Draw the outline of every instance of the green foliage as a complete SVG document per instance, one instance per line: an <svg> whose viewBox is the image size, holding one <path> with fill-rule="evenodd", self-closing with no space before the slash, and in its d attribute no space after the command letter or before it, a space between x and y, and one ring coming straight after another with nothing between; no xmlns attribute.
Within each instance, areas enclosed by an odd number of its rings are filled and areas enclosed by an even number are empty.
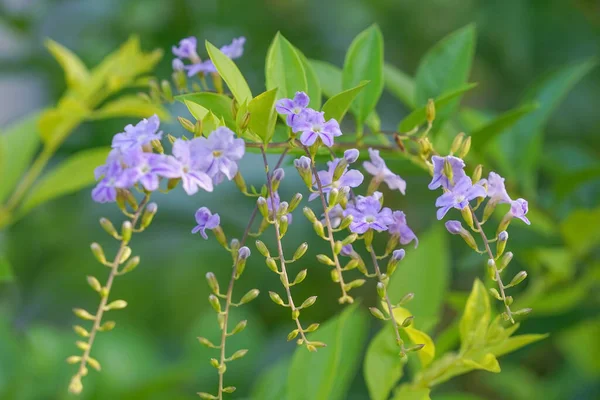
<svg viewBox="0 0 600 400"><path fill-rule="evenodd" d="M515 125L519 120L538 108L537 104L527 104L508 111L488 122L483 126L475 130L471 133L472 143L472 149L480 151L498 135Z"/></svg>
<svg viewBox="0 0 600 400"><path fill-rule="evenodd" d="M581 257L591 250L597 247L600 242L600 208L593 210L577 210L571 213L560 225L561 233L567 245L576 257Z"/></svg>
<svg viewBox="0 0 600 400"><path fill-rule="evenodd" d="M275 104L277 92L277 88L275 88L256 96L248 105L248 110L250 114L250 118L248 127L251 132L262 140L263 144L268 144L271 140L274 134L275 129L275 125L277 121L277 113L275 109Z"/></svg>
<svg viewBox="0 0 600 400"><path fill-rule="evenodd" d="M345 395L360 363L359 358L361 354L368 327L369 320L365 311L361 309L356 304L346 308L341 314L325 323L318 331L308 335L309 340L324 341L328 346L321 349L316 353L310 353L299 347L295 351L288 374L287 393L287 400L302 400L306 399L323 400L342 400Z"/></svg>
<svg viewBox="0 0 600 400"><path fill-rule="evenodd" d="M463 86L467 83L473 59L476 39L475 25L468 25L448 35L440 41L424 55L420 62L415 75L415 102L417 106L425 106L429 98L435 98L447 92ZM446 118L457 109L459 97L450 102L447 112L439 113L438 119Z"/></svg>
<svg viewBox="0 0 600 400"><path fill-rule="evenodd" d="M369 390L369 395L372 400L386 400L391 392L403 375L404 363L398 353L398 347L395 342L393 325L389 324L385 325L370 342L365 356L363 369L366 383Z"/></svg>
<svg viewBox="0 0 600 400"><path fill-rule="evenodd" d="M185 104L192 115L197 120L203 120L210 109L218 118L223 118L226 124L229 128L234 129L236 125L232 113L232 99L226 95L209 92L199 92L176 96L175 98Z"/></svg>
<svg viewBox="0 0 600 400"><path fill-rule="evenodd" d="M336 119L340 124L353 101L368 83L365 81L355 87L339 93L329 98L323 106L322 110L325 114L325 120L332 118Z"/></svg>
<svg viewBox="0 0 600 400"><path fill-rule="evenodd" d="M418 248L414 250L408 250L406 258L401 263L401 273L395 273L390 280L388 288L393 303L398 301L406 294L410 292L416 294L410 305L411 312L419 319L419 323L423 330L428 331L438 322L447 287L449 282L450 259L447 233L442 227L438 226L421 235Z"/></svg>
<svg viewBox="0 0 600 400"><path fill-rule="evenodd" d="M396 97L399 99L410 109L416 108L415 97L415 83L412 77L409 76L399 69L390 64L386 63L384 66L384 78L385 88Z"/></svg>
<svg viewBox="0 0 600 400"><path fill-rule="evenodd" d="M13 273L11 265L8 260L4 255L0 254L0 284L6 281L12 281L14 277L13 278Z"/></svg>
<svg viewBox="0 0 600 400"><path fill-rule="evenodd" d="M342 74L342 87L346 90L355 87L365 80L370 81L369 85L356 97L354 108L357 120L359 125L366 121L367 117L375 108L383 90L383 59L384 55L383 44L383 38L379 27L373 25L362 32L355 38L347 51Z"/></svg>
<svg viewBox="0 0 600 400"><path fill-rule="evenodd" d="M162 106L152 103L136 95L124 95L104 104L95 111L91 112L88 119L100 119L126 117L144 118L156 114L162 120L169 120L169 115Z"/></svg>
<svg viewBox="0 0 600 400"><path fill-rule="evenodd" d="M249 87L245 79L235 64L230 58L223 54L220 50L210 43L206 41L206 48L211 60L214 64L219 74L227 84L234 97L240 104L251 100L253 96Z"/></svg>
<svg viewBox="0 0 600 400"><path fill-rule="evenodd" d="M284 98L293 98L295 93L299 91L307 92L308 88L307 78L303 61L293 45L278 32L275 37L269 48L265 64L266 86L268 90L273 89L277 89L277 99Z"/></svg>
<svg viewBox="0 0 600 400"><path fill-rule="evenodd" d="M318 76L312 64L300 50L296 48L296 51L301 58L306 75L307 85L307 93L310 98L309 107L316 109L318 109L321 107L322 97L322 91Z"/></svg>
<svg viewBox="0 0 600 400"><path fill-rule="evenodd" d="M290 360L286 358L277 362L261 375L254 386L252 392L251 399L256 400L287 400L286 391L287 377Z"/></svg>

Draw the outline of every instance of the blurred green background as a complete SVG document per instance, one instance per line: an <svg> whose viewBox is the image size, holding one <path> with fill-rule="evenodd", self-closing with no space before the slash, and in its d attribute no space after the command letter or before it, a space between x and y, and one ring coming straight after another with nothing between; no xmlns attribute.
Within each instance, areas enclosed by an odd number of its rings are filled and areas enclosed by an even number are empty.
<svg viewBox="0 0 600 400"><path fill-rule="evenodd" d="M221 46L241 34L248 39L245 53L238 63L254 90L263 90L264 58L272 37L279 30L309 57L341 65L348 45L356 34L375 21L384 33L386 61L412 75L424 53L443 36L471 22L477 23L478 43L470 80L480 84L463 99L463 106L499 113L515 106L527 86L546 71L597 56L600 48L600 2L593 0L484 1L466 0L299 0L279 1L115 0L93 1L0 0L0 127L33 111L55 103L66 87L61 69L42 45L47 36L73 50L91 67L133 34L140 34L144 49L163 48L166 53L155 75L167 78L171 71L170 47L189 34ZM513 269L528 269L530 278L523 297L542 308L523 323L520 332L551 332L550 338L501 359L502 374L474 372L436 388L432 398L465 399L469 397L443 397L449 393L469 393L488 399L594 399L600 397L600 327L598 290L600 210L600 183L595 174L570 185L576 174L598 169L600 152L600 69L596 68L564 98L546 125L536 202L557 226L563 222L556 235L545 235L515 226L510 249L518 256ZM131 306L114 314L118 329L99 336L93 352L104 366L102 373L90 372L82 399L182 399L216 387L216 373L209 363L212 352L200 346L195 338L200 335L216 339L217 323L206 299L209 292L203 275L213 270L224 286L231 263L215 241L190 235L195 210L203 205L220 214L227 235L240 237L253 205L229 185L220 186L216 195L185 196L181 191L155 197L160 209L151 230L135 238L132 246L143 262L136 272L118 279L113 291L115 298L125 298ZM94 308L98 301L85 283L85 276L106 274L89 253L89 242L100 241L110 253L113 244L96 222L103 215L118 221L116 206L94 204L88 190L42 205L0 235L0 244L14 268L15 283L0 283L0 399L67 399L66 386L75 368L64 363L65 357L76 353L71 307ZM258 287L264 295L241 311L250 322L245 332L231 340L252 351L242 360L233 363L226 376L238 389L234 398L248 396L259 373L293 353L294 345L284 341L291 321L265 294L280 284L255 252L235 293ZM443 225L435 220L434 195L425 189L429 178L421 171L396 169L408 180L408 196L392 195L395 207L403 209L418 236ZM485 275L481 259L471 254L459 239L448 237L452 261L444 324L452 320L475 276ZM336 285L329 280L329 270L314 262L305 283L296 290L298 299L318 293L318 305L305 314L311 321L324 321L339 311ZM111 136L131 120L115 119L81 126L58 152L55 162L80 149L110 144ZM384 129L393 129L408 110L387 93L378 106ZM313 233L311 228L299 214L285 239L289 252ZM263 171L254 168L254 154L241 163L247 182L261 184ZM280 192L288 197L303 186L292 170ZM347 398L368 399L366 388L359 373ZM309 239L312 246L304 262L308 264L325 244ZM359 290L365 304L374 303L373 287L368 285ZM587 243L585 254L571 255L570 248L581 239ZM182 128L170 123L166 130L178 136ZM172 106L173 114L188 115L184 107ZM380 325L372 320L373 334Z"/></svg>

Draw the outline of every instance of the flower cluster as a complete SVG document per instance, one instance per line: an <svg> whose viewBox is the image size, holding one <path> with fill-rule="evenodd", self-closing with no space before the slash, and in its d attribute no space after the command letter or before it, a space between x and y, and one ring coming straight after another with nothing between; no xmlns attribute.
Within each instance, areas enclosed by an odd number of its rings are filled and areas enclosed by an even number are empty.
<svg viewBox="0 0 600 400"><path fill-rule="evenodd" d="M225 177L230 180L237 174L237 163L245 153L244 140L236 138L231 130L221 126L206 137L197 137L190 140L178 139L174 141L172 155L153 153L154 148L162 149L160 142L163 133L159 131L160 122L158 117L154 115L148 119L144 119L136 125L128 125L123 132L115 135L112 142L112 150L109 154L106 163L95 170L95 177L99 182L92 192L93 200L102 203L116 201L118 191L130 189L137 185L149 193L158 189L161 177L171 180L181 180L184 189L189 196L201 189L212 192L214 185L221 183Z"/></svg>
<svg viewBox="0 0 600 400"><path fill-rule="evenodd" d="M176 58L172 61L173 69L177 71L186 70L189 77L202 73L213 73L217 71L211 60L202 61L197 52L197 41L196 37L189 37L181 40L178 46L173 46L172 51ZM220 50L227 56L232 59L240 58L243 54L245 41L245 37L234 38L232 43L221 47ZM182 59L188 59L192 64L185 65Z"/></svg>
<svg viewBox="0 0 600 400"><path fill-rule="evenodd" d="M308 107L310 99L306 93L302 92L297 92L293 99L281 99L276 104L276 109L278 113L287 116L286 123L291 128L294 133L301 133L300 138L300 142L305 146L313 146L318 140L326 146L331 147L334 143L334 138L342 135L339 124L335 119L325 120L324 112L320 112Z"/></svg>
<svg viewBox="0 0 600 400"><path fill-rule="evenodd" d="M489 198L489 202L486 208L492 211L497 204L506 203L512 205L507 218L517 217L529 225L530 221L526 216L528 209L528 202L523 199L512 200L505 189L504 178L494 172L490 172L487 179L481 179L474 183L464 170L465 164L462 159L452 156L441 157L433 155L432 159L433 169L433 177L428 187L432 190L442 187L444 192L436 201L435 205L439 208L436 215L439 220L443 219L449 210L453 208L460 210L465 210L472 200Z"/></svg>

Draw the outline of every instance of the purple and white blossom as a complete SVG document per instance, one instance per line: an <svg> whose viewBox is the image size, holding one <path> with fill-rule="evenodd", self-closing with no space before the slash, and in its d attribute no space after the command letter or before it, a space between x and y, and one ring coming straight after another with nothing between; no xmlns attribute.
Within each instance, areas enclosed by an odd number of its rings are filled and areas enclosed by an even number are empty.
<svg viewBox="0 0 600 400"><path fill-rule="evenodd" d="M200 73L213 73L217 72L216 68L210 59L203 61L200 60L199 56L195 53L196 47L195 45L196 39L193 37L181 40L179 48L173 47L173 53L178 57L183 58L187 58L193 63L184 67L190 77ZM246 39L245 37L234 38L231 44L222 46L220 50L222 53L231 59L236 59L242 56ZM182 44L186 40L191 41L186 43ZM193 48L194 52L192 52L192 44L194 44Z"/></svg>
<svg viewBox="0 0 600 400"><path fill-rule="evenodd" d="M115 202L117 195L117 183L120 177L123 172L123 168L119 160L114 158L112 159L109 158L107 164L96 169L95 173L97 179L103 178L100 181L92 191L92 199L96 202L100 203Z"/></svg>
<svg viewBox="0 0 600 400"><path fill-rule="evenodd" d="M363 163L363 166L367 172L374 176L374 178L380 182L385 182L391 190L398 189L403 194L405 194L406 188L406 182L398 175L393 173L387 166L383 158L379 155L379 151L370 148L369 153L371 160Z"/></svg>
<svg viewBox="0 0 600 400"><path fill-rule="evenodd" d="M389 233L392 235L398 236L400 244L404 245L408 244L414 240L415 242L415 249L418 245L418 239L414 233L407 224L406 220L406 216L404 212L400 211L394 211L392 215L393 223L389 227Z"/></svg>
<svg viewBox="0 0 600 400"><path fill-rule="evenodd" d="M380 199L382 195L380 192L376 192L370 196L357 196L355 204L349 204L345 212L345 216L350 215L354 218L349 227L352 232L359 234L363 234L371 229L375 230L379 232L388 230L389 226L394 222L391 209L382 206Z"/></svg>
<svg viewBox="0 0 600 400"><path fill-rule="evenodd" d="M357 161L360 154L358 150L356 149L349 149L344 152L344 158L348 164L351 164Z"/></svg>
<svg viewBox="0 0 600 400"><path fill-rule="evenodd" d="M279 209L281 202L278 192L274 191L271 197L271 195L267 196L266 201L269 212L269 215L276 215L278 209ZM289 213L285 216L288 218L288 223L291 224L292 222L292 215L293 214Z"/></svg>
<svg viewBox="0 0 600 400"><path fill-rule="evenodd" d="M510 212L513 217L520 219L528 225L530 225L530 220L525 216L528 212L528 202L521 198L518 199L511 202L511 208Z"/></svg>
<svg viewBox="0 0 600 400"><path fill-rule="evenodd" d="M451 189L440 196L436 201L435 205L439 208L437 212L437 217L440 221L452 207L461 210L468 206L470 201L477 198L486 196L486 189L479 183L473 185L471 179L466 175L460 180Z"/></svg>
<svg viewBox="0 0 600 400"><path fill-rule="evenodd" d="M192 157L192 152L191 148L197 146L197 141L201 138L196 138L189 141L185 141L181 139L177 139L173 145L173 152L174 158L168 159L173 163L173 167L177 169L177 177L181 178L183 187L188 195L195 194L200 188L212 193L213 188L213 181L203 168L203 161L196 157Z"/></svg>
<svg viewBox="0 0 600 400"><path fill-rule="evenodd" d="M317 172L322 188L322 193L329 193L334 188L339 189L345 187L355 188L362 184L364 177L360 171L356 170L348 170L347 165L346 167L341 175L337 180L333 181L335 170L341 159L335 159L327 163L328 169ZM309 201L319 197L319 193L312 193L309 197ZM315 179L313 179L313 186L318 189L318 186Z"/></svg>
<svg viewBox="0 0 600 400"><path fill-rule="evenodd" d="M328 213L332 228L336 229L340 226L341 222L344 217L344 210L341 206L340 204L336 204ZM324 224L326 223L325 219L324 219L320 221ZM325 217L325 214L323 213L323 217Z"/></svg>
<svg viewBox="0 0 600 400"><path fill-rule="evenodd" d="M433 177L428 187L431 191L441 186L445 189L451 189L466 176L464 170L465 164L462 159L452 156L441 157L439 156L432 156L433 168ZM444 173L444 167L446 162L448 163L452 171L452 180Z"/></svg>
<svg viewBox="0 0 600 400"><path fill-rule="evenodd" d="M138 181L147 191L154 191L158 189L161 177L170 178L176 178L178 174L173 162L169 161L169 156L146 152L139 149L127 151L123 158L127 167L117 180L117 187L126 188L134 186Z"/></svg>
<svg viewBox="0 0 600 400"><path fill-rule="evenodd" d="M349 257L353 255L354 252L352 244L348 244L343 246L340 252L341 255Z"/></svg>
<svg viewBox="0 0 600 400"><path fill-rule="evenodd" d="M219 214L212 214L210 210L206 207L201 207L196 211L195 216L197 226L192 229L192 234L195 234L199 232L204 239L207 239L206 229L214 229L218 227L220 223L220 218Z"/></svg>
<svg viewBox="0 0 600 400"><path fill-rule="evenodd" d="M304 146L312 146L319 138L325 146L330 147L334 144L334 138L342 135L338 122L334 119L331 119L325 122L324 112L320 112L310 109L305 109L294 121L293 125L291 125L292 129L295 133L301 132L300 141Z"/></svg>
<svg viewBox="0 0 600 400"><path fill-rule="evenodd" d="M179 45L177 46L173 46L172 49L173 54L179 58L189 59L193 62L199 59L197 52L197 41L196 37L191 36L180 40Z"/></svg>
<svg viewBox="0 0 600 400"><path fill-rule="evenodd" d="M487 181L488 185L487 192L488 196L492 202L497 203L511 203L511 199L506 190L504 182L506 180L495 172L490 172Z"/></svg>
<svg viewBox="0 0 600 400"><path fill-rule="evenodd" d="M447 231L451 234L455 235L460 233L463 229L461 222L457 220L448 220L445 224Z"/></svg>
<svg viewBox="0 0 600 400"><path fill-rule="evenodd" d="M298 91L295 95L293 99L286 98L278 100L275 107L277 112L287 116L286 122L289 127L294 126L294 122L298 117L306 108L308 105L310 100L308 95L304 92Z"/></svg>
<svg viewBox="0 0 600 400"><path fill-rule="evenodd" d="M112 143L112 147L122 150L128 150L150 144L152 140L160 140L162 136L162 131L158 131L160 125L160 121L157 115L154 115L148 119L144 119L134 126L130 124L125 127L124 132L116 134L113 138Z"/></svg>
<svg viewBox="0 0 600 400"><path fill-rule="evenodd" d="M406 253L404 249L397 249L399 250L394 250L392 254L392 259L395 261L400 261L404 259Z"/></svg>
<svg viewBox="0 0 600 400"><path fill-rule="evenodd" d="M245 152L245 144L243 139L235 138L234 134L229 128L223 127L219 127L206 138L202 137L196 138L190 141L190 156L194 159L197 164L199 169L207 173L213 180L215 184L220 183L225 176L229 180L233 179L238 170L237 162L242 158Z"/></svg>

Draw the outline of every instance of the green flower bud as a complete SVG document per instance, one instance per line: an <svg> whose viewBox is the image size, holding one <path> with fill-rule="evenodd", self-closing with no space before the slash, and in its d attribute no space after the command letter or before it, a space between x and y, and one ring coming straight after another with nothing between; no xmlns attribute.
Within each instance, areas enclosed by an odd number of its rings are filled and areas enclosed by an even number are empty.
<svg viewBox="0 0 600 400"><path fill-rule="evenodd" d="M369 309L372 315L377 318L382 320L386 320L386 318L384 315L378 308L374 307L370 307Z"/></svg>
<svg viewBox="0 0 600 400"><path fill-rule="evenodd" d="M99 262L102 264L106 264L106 260L103 249L102 248L98 243L95 242L90 245L93 254L97 260Z"/></svg>
<svg viewBox="0 0 600 400"><path fill-rule="evenodd" d="M100 291L102 288L102 286L98 280L98 279L92 276L87 276L87 281L91 288L97 292L101 292Z"/></svg>
<svg viewBox="0 0 600 400"><path fill-rule="evenodd" d="M228 247L227 239L223 230L221 226L216 226L212 231L219 244L223 247L226 248Z"/></svg>
<svg viewBox="0 0 600 400"><path fill-rule="evenodd" d="M409 293L404 296L403 297L398 304L398 306L401 306L406 304L410 302L414 297L414 293Z"/></svg>
<svg viewBox="0 0 600 400"><path fill-rule="evenodd" d="M301 201L303 197L300 193L296 193L291 200L289 204L288 211L289 212L291 213L292 212L297 208Z"/></svg>
<svg viewBox="0 0 600 400"><path fill-rule="evenodd" d="M219 295L220 291L219 285L215 275L211 272L206 273L206 279L210 288L214 294Z"/></svg>
<svg viewBox="0 0 600 400"><path fill-rule="evenodd" d="M151 223L157 211L157 204L153 202L147 205L142 215L141 220L141 228L144 229L148 227Z"/></svg>
<svg viewBox="0 0 600 400"><path fill-rule="evenodd" d="M465 134L461 131L459 134L455 136L451 145L450 153L453 154L458 152L462 145L464 140Z"/></svg>
<svg viewBox="0 0 600 400"><path fill-rule="evenodd" d="M133 230L133 227L130 221L124 221L122 225L121 234L121 235L123 242L128 243L131 239L132 234Z"/></svg>
<svg viewBox="0 0 600 400"><path fill-rule="evenodd" d="M304 269L299 272L295 278L292 284L295 285L300 283L306 278L307 274L307 269Z"/></svg>
<svg viewBox="0 0 600 400"><path fill-rule="evenodd" d="M234 177L233 179L236 186L242 193L247 193L247 186L245 181L243 177L239 171L238 171Z"/></svg>
<svg viewBox="0 0 600 400"><path fill-rule="evenodd" d="M194 133L195 128L193 123L189 120L183 117L179 116L177 118L182 127L188 131Z"/></svg>
<svg viewBox="0 0 600 400"><path fill-rule="evenodd" d="M353 216L351 215L346 215L342 220L338 228L339 230L343 230L349 227L353 220Z"/></svg>
<svg viewBox="0 0 600 400"><path fill-rule="evenodd" d="M76 316L82 319L87 320L95 320L96 317L85 310L80 308L74 308L73 311Z"/></svg>
<svg viewBox="0 0 600 400"><path fill-rule="evenodd" d="M382 282L378 282L376 286L377 293L378 295L381 299L385 298L386 293L385 286Z"/></svg>
<svg viewBox="0 0 600 400"><path fill-rule="evenodd" d="M470 207L466 205L461 211L462 216L464 220L471 229L475 229L474 228L473 214Z"/></svg>
<svg viewBox="0 0 600 400"><path fill-rule="evenodd" d="M291 317L293 320L297 320L299 318L300 314L300 310L298 309L293 309L291 313Z"/></svg>
<svg viewBox="0 0 600 400"><path fill-rule="evenodd" d="M270 253L267 248L263 241L259 241L261 240L256 240L256 245L257 249L264 257L268 258L270 257Z"/></svg>
<svg viewBox="0 0 600 400"><path fill-rule="evenodd" d="M314 222L313 223L313 228L316 233L322 238L325 238L324 229L323 225L320 221L316 221Z"/></svg>
<svg viewBox="0 0 600 400"><path fill-rule="evenodd" d="M116 310L123 309L127 307L127 302L124 300L116 300L112 302L105 306L105 311Z"/></svg>
<svg viewBox="0 0 600 400"><path fill-rule="evenodd" d="M305 329L305 332L309 333L310 332L316 331L318 329L319 325L318 323L314 323L310 325Z"/></svg>
<svg viewBox="0 0 600 400"><path fill-rule="evenodd" d="M105 231L114 238L116 239L120 239L120 238L114 226L111 222L111 221L106 218L101 218L100 220L100 224Z"/></svg>
<svg viewBox="0 0 600 400"><path fill-rule="evenodd" d="M334 170L333 176L333 180L332 181L334 182L339 180L346 170L348 166L348 163L345 158L341 158L336 167Z"/></svg>
<svg viewBox="0 0 600 400"><path fill-rule="evenodd" d="M221 313L221 306L219 300L215 295L212 294L208 297L210 305L212 306L215 312L220 313Z"/></svg>
<svg viewBox="0 0 600 400"><path fill-rule="evenodd" d="M426 117L428 124L430 124L435 120L436 114L436 110L434 100L430 98L427 103L426 108Z"/></svg>
<svg viewBox="0 0 600 400"><path fill-rule="evenodd" d="M293 256L293 259L296 260L300 259L306 252L308 248L308 244L305 242L298 247Z"/></svg>
<svg viewBox="0 0 600 400"><path fill-rule="evenodd" d="M471 144L471 136L467 137L462 145L462 146L458 155L460 159L461 158L465 158L468 154L470 150Z"/></svg>
<svg viewBox="0 0 600 400"><path fill-rule="evenodd" d="M281 306L285 306L285 304L281 298L278 294L272 291L269 291L269 295L272 301L277 304Z"/></svg>
<svg viewBox="0 0 600 400"><path fill-rule="evenodd" d="M318 256L317 254L317 259L320 263L331 266L335 266L335 263L327 256L323 254L319 254Z"/></svg>
<svg viewBox="0 0 600 400"><path fill-rule="evenodd" d="M497 289L493 288L490 288L489 290L490 294L498 300L502 301L503 300L501 295L500 294Z"/></svg>
<svg viewBox="0 0 600 400"><path fill-rule="evenodd" d="M297 329L295 329L288 334L287 339L289 341L293 340L294 339L298 336L299 332L299 330Z"/></svg>
<svg viewBox="0 0 600 400"><path fill-rule="evenodd" d="M75 333L82 337L89 337L90 334L89 333L86 329L81 326L77 325L73 326L73 331L74 329Z"/></svg>
<svg viewBox="0 0 600 400"><path fill-rule="evenodd" d="M516 286L522 282L527 278L527 272L525 271L520 271L520 272L516 274L508 285L506 286L507 288Z"/></svg>
<svg viewBox="0 0 600 400"><path fill-rule="evenodd" d="M311 296L305 300L299 308L302 309L307 308L311 306L316 302L317 298L317 296Z"/></svg>
<svg viewBox="0 0 600 400"><path fill-rule="evenodd" d="M475 168L472 177L472 182L477 182L481 179L483 168L482 164L478 164Z"/></svg>
<svg viewBox="0 0 600 400"><path fill-rule="evenodd" d="M247 325L247 320L241 320L231 332L230 335L233 335L238 333L244 330Z"/></svg>
<svg viewBox="0 0 600 400"><path fill-rule="evenodd" d="M316 217L313 211L308 207L304 207L303 210L303 212L306 218L312 223L318 222Z"/></svg>
<svg viewBox="0 0 600 400"><path fill-rule="evenodd" d="M119 273L121 275L125 274L132 271L133 270L138 266L140 262L140 258L139 256L135 256L127 262L127 263Z"/></svg>
<svg viewBox="0 0 600 400"><path fill-rule="evenodd" d="M113 321L107 321L101 325L98 330L104 332L106 332L112 330L116 325L117 324Z"/></svg>
<svg viewBox="0 0 600 400"><path fill-rule="evenodd" d="M279 225L280 237L283 237L286 233L289 225L288 221L288 217L286 215L282 215L279 219Z"/></svg>
<svg viewBox="0 0 600 400"><path fill-rule="evenodd" d="M257 206L259 211L264 218L267 219L269 218L269 213L268 206L267 202L265 198L261 196L257 200Z"/></svg>
<svg viewBox="0 0 600 400"><path fill-rule="evenodd" d="M240 305L248 303L256 298L259 294L260 293L258 289L252 289L243 296L240 301L239 304Z"/></svg>
<svg viewBox="0 0 600 400"><path fill-rule="evenodd" d="M505 269L508 264L509 264L513 257L513 253L511 252L506 252L502 257L498 263L498 267L499 271L501 271Z"/></svg>
<svg viewBox="0 0 600 400"><path fill-rule="evenodd" d="M130 247L126 246L123 249L123 250L120 257L119 262L121 264L128 260L132 253L132 251Z"/></svg>
<svg viewBox="0 0 600 400"><path fill-rule="evenodd" d="M496 257L498 257L502 255L505 249L508 238L508 234L506 231L502 231L497 235L496 250Z"/></svg>
<svg viewBox="0 0 600 400"><path fill-rule="evenodd" d="M339 195L340 192L336 188L332 188L329 194L329 207L332 207L336 205L338 201Z"/></svg>
<svg viewBox="0 0 600 400"><path fill-rule="evenodd" d="M414 316L410 316L403 320L403 321L401 325L405 328L410 326L413 322L414 318Z"/></svg>
<svg viewBox="0 0 600 400"><path fill-rule="evenodd" d="M279 273L279 271L277 265L275 261L272 257L268 257L266 260L266 264L270 270L271 270L274 272Z"/></svg>
<svg viewBox="0 0 600 400"><path fill-rule="evenodd" d="M231 361L239 359L243 357L247 354L248 350L246 349L242 349L237 351L230 357L230 359Z"/></svg>

